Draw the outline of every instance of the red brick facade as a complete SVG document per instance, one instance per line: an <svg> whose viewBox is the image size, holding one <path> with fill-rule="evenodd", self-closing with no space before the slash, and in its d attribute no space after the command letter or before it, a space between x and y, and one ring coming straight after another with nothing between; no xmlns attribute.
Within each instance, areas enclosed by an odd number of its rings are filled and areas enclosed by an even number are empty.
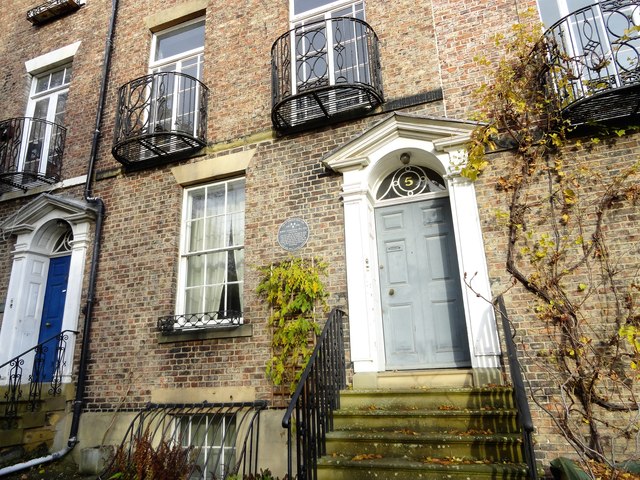
<svg viewBox="0 0 640 480"><path fill-rule="evenodd" d="M152 391L168 389L252 387L256 397L282 407L282 401L265 375L264 366L270 355L270 333L267 324L268 308L256 295L260 267L288 257L277 241L277 229L286 218L301 217L309 224L309 241L297 254L305 257L318 256L329 264L327 283L330 305L356 310L359 305L347 305L347 290L344 216L341 196L342 176L321 163L328 154L365 131L388 114L379 109L375 114L290 135L276 134L271 125L271 45L290 28L288 2L245 1L237 3L122 0L118 10L104 114L102 120L93 194L104 201L106 212L100 253L87 380L85 412L108 412L139 409L152 399ZM246 170L244 322L253 328L250 336L163 343L156 326L158 317L175 314L184 184L178 184L171 168L211 159L220 159L244 151L254 151ZM472 91L492 73L475 58L492 53L494 33L505 32L534 1L401 1L365 0L366 20L379 36L384 99L394 101L441 89L444 99L408 105L402 112L465 121L473 117L476 101ZM207 146L199 156L133 172L124 170L111 154L119 86L147 73L153 32L181 20L178 7L188 5L188 19L202 14L206 21L203 83L209 87ZM24 17L32 3L18 0L6 3L0 22L0 119L24 116L31 78L25 71L25 61L80 40L81 44L74 58L66 120L68 131L62 174L64 180L82 177L87 171L96 112L110 8L107 0L89 0L76 12L39 27L32 26ZM493 212L506 198L493 185L501 170L509 167L509 152L491 156L497 167L479 180L475 186L493 295L500 293L509 280L504 268L505 235ZM569 450L548 419L534 407L540 457L550 459ZM604 165L638 157L637 135L631 135L611 147L600 147L588 153ZM516 289L507 294L508 308L517 319L516 324L536 343L528 296ZM0 302L6 302L16 237L8 234L0 243ZM35 197L31 192L0 195L0 222L4 222ZM610 226L619 237L638 242L637 233L628 227L639 219L639 210L621 212L620 223ZM54 185L51 194L82 199L82 180L74 186ZM544 385L544 381L530 364L524 370L533 384ZM86 256L84 291L85 296L91 251ZM154 20L169 11L166 21Z"/></svg>

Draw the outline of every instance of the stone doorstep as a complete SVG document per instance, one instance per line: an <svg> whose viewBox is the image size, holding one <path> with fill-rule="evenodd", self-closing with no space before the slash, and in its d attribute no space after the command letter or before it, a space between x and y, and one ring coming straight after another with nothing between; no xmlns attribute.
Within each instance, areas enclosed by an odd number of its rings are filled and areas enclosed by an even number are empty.
<svg viewBox="0 0 640 480"><path fill-rule="evenodd" d="M442 369L437 370L396 371L365 373L356 373L353 377L353 389L359 389L363 388L368 389L375 388L386 389L432 387L470 387L474 385L473 369Z"/></svg>

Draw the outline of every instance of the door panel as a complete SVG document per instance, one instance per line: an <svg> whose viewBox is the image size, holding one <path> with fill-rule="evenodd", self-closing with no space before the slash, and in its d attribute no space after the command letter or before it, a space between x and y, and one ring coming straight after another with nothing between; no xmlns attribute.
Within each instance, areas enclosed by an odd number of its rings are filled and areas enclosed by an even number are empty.
<svg viewBox="0 0 640 480"><path fill-rule="evenodd" d="M41 320L38 344L60 333L62 329L62 325L71 257L69 256L52 258L50 261ZM54 341L47 343L44 355L44 360L43 381L51 381L53 377L56 359L57 343Z"/></svg>
<svg viewBox="0 0 640 480"><path fill-rule="evenodd" d="M439 368L469 366L470 360L452 222L448 197L376 209L377 238L379 254L380 278L386 362L389 369Z"/></svg>

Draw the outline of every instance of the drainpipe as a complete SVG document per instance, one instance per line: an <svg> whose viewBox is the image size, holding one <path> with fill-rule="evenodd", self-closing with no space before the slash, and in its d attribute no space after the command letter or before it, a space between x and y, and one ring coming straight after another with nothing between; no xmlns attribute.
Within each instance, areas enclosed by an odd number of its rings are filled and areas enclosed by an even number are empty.
<svg viewBox="0 0 640 480"><path fill-rule="evenodd" d="M111 18L104 51L104 59L97 112L96 113L95 127L88 164L84 195L86 201L95 205L97 215L86 305L83 310L84 316L84 327L78 376L75 399L73 405L73 413L69 439L66 447L52 454L0 469L0 477L32 467L50 462L61 458L71 451L78 442L77 437L79 426L79 419L83 408L87 367L89 358L90 334L95 296L95 288L97 280L97 271L102 235L102 227L105 214L105 207L102 199L92 196L92 185L101 131L102 119L106 98L116 20L116 16L119 0L112 0Z"/></svg>
<svg viewBox="0 0 640 480"><path fill-rule="evenodd" d="M103 67L97 112L96 113L95 126L87 172L84 195L86 201L95 204L97 211L97 215L86 305L84 309L84 323L82 344L75 398L73 406L73 415L68 444L72 449L78 442L77 438L80 417L84 404L84 398L86 382L86 375L90 351L90 334L93 315L93 308L95 301L95 288L97 281L97 274L102 236L102 229L105 213L105 205L101 198L93 196L92 187L95 165L97 158L99 142L101 134L102 118L106 99L117 13L119 0L112 0L111 18L105 46Z"/></svg>

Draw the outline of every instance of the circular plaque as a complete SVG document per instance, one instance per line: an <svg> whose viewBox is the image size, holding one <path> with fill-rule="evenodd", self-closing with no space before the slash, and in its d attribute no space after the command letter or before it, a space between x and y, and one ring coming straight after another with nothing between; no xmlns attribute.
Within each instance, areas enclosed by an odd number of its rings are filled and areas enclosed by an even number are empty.
<svg viewBox="0 0 640 480"><path fill-rule="evenodd" d="M307 242L309 235L309 228L307 223L301 218L291 218L284 221L279 228L278 233L278 244L284 249L288 251L295 251L303 247Z"/></svg>

